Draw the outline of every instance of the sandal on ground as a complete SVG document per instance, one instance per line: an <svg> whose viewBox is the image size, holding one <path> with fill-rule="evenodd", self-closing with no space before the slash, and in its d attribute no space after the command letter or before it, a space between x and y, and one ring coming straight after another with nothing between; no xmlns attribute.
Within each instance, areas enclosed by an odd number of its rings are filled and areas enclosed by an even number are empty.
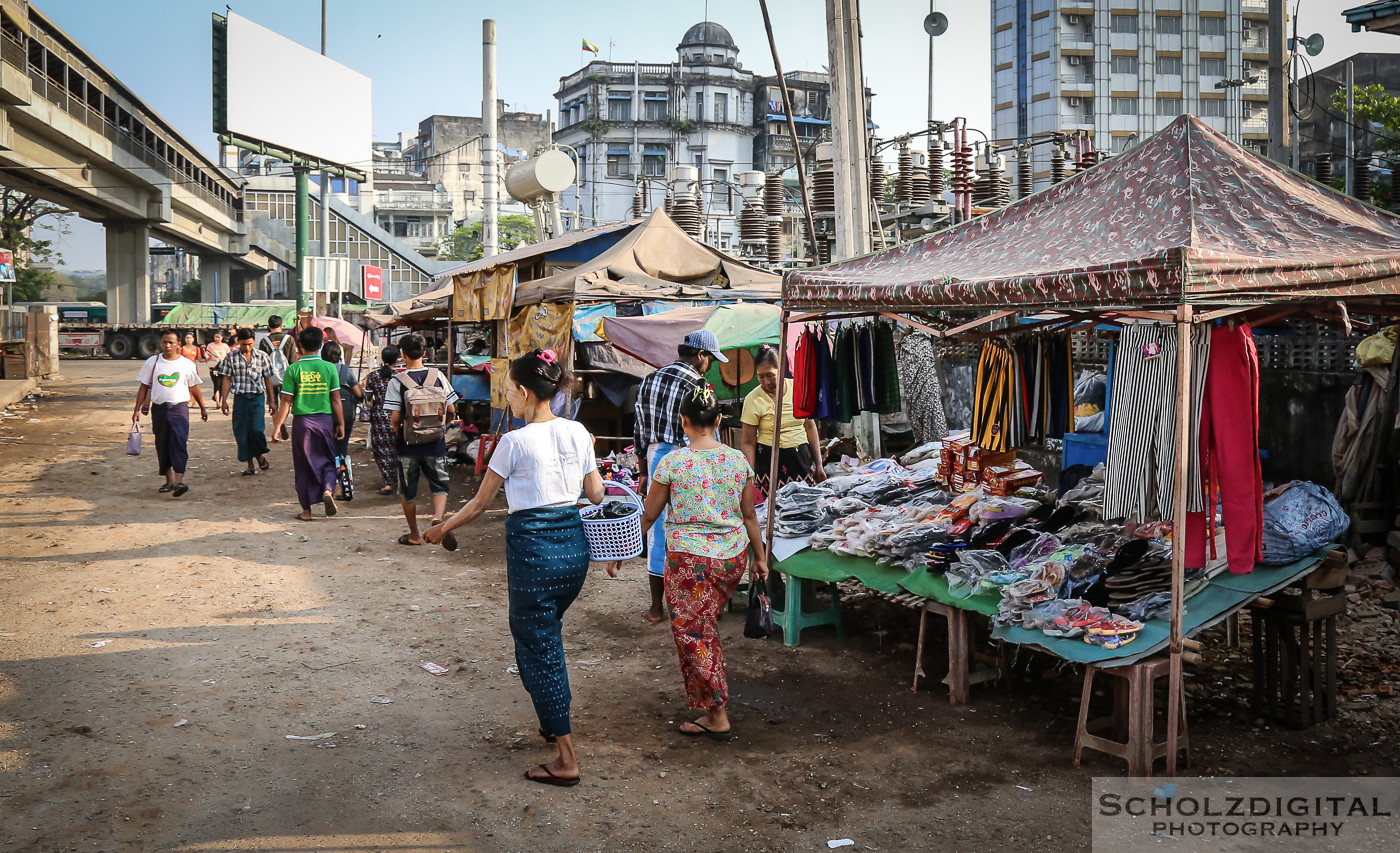
<svg viewBox="0 0 1400 853"><path fill-rule="evenodd" d="M338 509L333 495L329 490L322 495L322 502L326 517L331 517L337 515Z"/></svg>
<svg viewBox="0 0 1400 853"><path fill-rule="evenodd" d="M564 787L571 787L579 785L582 778L576 777L572 778L557 776L550 771L547 765L541 764L533 767L525 772L525 778L530 781L542 784ZM544 772L545 776L532 775L532 771L538 769Z"/></svg>
<svg viewBox="0 0 1400 853"><path fill-rule="evenodd" d="M378 494L385 496L389 496L393 495L395 491L393 486L385 486L379 490L378 489Z"/></svg>
<svg viewBox="0 0 1400 853"><path fill-rule="evenodd" d="M538 730L540 737L547 743L552 744L557 743L557 737L553 735L546 735L541 726Z"/></svg>
<svg viewBox="0 0 1400 853"><path fill-rule="evenodd" d="M690 721L689 724L694 726L700 731L688 731L683 728L684 724L678 728L681 734L689 736L705 736L717 741L727 741L731 739L733 735L733 729L721 732L710 730L701 723L697 721Z"/></svg>
<svg viewBox="0 0 1400 853"><path fill-rule="evenodd" d="M450 532L445 532L442 538L441 544L443 548L451 552L455 552L458 548L458 541L454 534Z"/></svg>
<svg viewBox="0 0 1400 853"><path fill-rule="evenodd" d="M252 476L256 475L257 471L256 470L248 469L241 472L242 476Z"/></svg>
<svg viewBox="0 0 1400 853"><path fill-rule="evenodd" d="M410 546L420 546L424 543L411 541L410 535L406 533L400 536L397 541L399 545Z"/></svg>
<svg viewBox="0 0 1400 853"><path fill-rule="evenodd" d="M158 493L168 493L172 491L174 487L171 483L167 483L163 485L158 489Z"/></svg>
<svg viewBox="0 0 1400 853"><path fill-rule="evenodd" d="M174 487L171 493L173 498L178 498L189 492L190 488L184 483L180 483Z"/></svg>
<svg viewBox="0 0 1400 853"><path fill-rule="evenodd" d="M260 470L265 471L269 470L271 464L264 458L259 461L259 466Z"/></svg>

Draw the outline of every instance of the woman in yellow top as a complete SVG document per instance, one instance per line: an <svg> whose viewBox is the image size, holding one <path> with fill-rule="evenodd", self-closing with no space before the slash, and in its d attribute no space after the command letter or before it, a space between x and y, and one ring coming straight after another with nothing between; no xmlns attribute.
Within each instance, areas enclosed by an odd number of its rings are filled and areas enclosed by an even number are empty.
<svg viewBox="0 0 1400 853"><path fill-rule="evenodd" d="M777 351L765 345L756 358L755 367L759 385L746 396L741 415L743 427L741 450L755 471L756 501L764 500L769 489L775 409L774 400L781 375ZM778 453L778 475L774 490L794 481L820 482L825 479L820 452L820 445L815 420L794 418L792 405L793 380L784 379L783 414Z"/></svg>

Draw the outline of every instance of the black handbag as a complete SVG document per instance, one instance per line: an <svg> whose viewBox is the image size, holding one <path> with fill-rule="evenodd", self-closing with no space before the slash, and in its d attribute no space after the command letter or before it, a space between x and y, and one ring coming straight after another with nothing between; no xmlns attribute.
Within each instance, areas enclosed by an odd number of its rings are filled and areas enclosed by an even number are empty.
<svg viewBox="0 0 1400 853"><path fill-rule="evenodd" d="M756 639L766 639L774 633L774 627L769 597L763 592L759 591L751 584L744 634L745 638Z"/></svg>

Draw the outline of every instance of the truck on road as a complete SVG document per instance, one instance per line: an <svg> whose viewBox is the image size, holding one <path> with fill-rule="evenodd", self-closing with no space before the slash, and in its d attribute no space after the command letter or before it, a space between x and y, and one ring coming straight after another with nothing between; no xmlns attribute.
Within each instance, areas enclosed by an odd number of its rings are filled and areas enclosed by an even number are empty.
<svg viewBox="0 0 1400 853"><path fill-rule="evenodd" d="M103 351L113 359L146 358L157 353L161 334L172 329L182 332L194 332L198 343L210 343L214 330L228 332L238 325L266 324L266 316L280 312L290 324L295 311L295 302L280 300L263 300L247 305L226 304L195 306L182 303L152 304L150 320L145 323L108 323L107 305L99 302L31 302L30 306L52 306L57 310L59 327L58 344L60 350L78 350ZM169 314L178 308L177 317L192 315L198 317L187 322L164 322Z"/></svg>

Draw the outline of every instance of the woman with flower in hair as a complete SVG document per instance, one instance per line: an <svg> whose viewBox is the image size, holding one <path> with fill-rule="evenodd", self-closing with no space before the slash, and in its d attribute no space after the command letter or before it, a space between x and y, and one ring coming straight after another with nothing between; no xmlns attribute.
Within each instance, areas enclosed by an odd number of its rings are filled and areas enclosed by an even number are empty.
<svg viewBox="0 0 1400 853"><path fill-rule="evenodd" d="M672 451L658 463L648 491L642 525L645 531L666 509L667 560L664 573L665 599L671 614L671 627L690 708L706 711L703 717L680 725L681 734L727 741L733 733L726 709L729 695L717 625L719 610L731 597L747 569L753 582L765 582L768 574L763 543L755 512L751 485L753 471L743 454L720 443L715 436L722 410L713 389L702 385L682 400L679 411L682 427L689 443ZM608 565L609 575L616 576L618 563Z"/></svg>
<svg viewBox="0 0 1400 853"><path fill-rule="evenodd" d="M525 426L502 435L475 497L459 512L424 532L425 540L437 544L451 531L480 517L504 485L509 513L505 522L510 625L520 677L533 702L542 738L558 745L559 755L552 763L533 766L524 774L530 781L559 786L577 786L581 776L571 735L570 714L571 698L562 637L562 617L583 587L589 563L589 551L578 508L580 492L595 504L603 500L604 486L596 464L592 435L579 423L554 416L549 403L569 379L551 350L536 350L510 362L506 396L512 415L525 421Z"/></svg>

